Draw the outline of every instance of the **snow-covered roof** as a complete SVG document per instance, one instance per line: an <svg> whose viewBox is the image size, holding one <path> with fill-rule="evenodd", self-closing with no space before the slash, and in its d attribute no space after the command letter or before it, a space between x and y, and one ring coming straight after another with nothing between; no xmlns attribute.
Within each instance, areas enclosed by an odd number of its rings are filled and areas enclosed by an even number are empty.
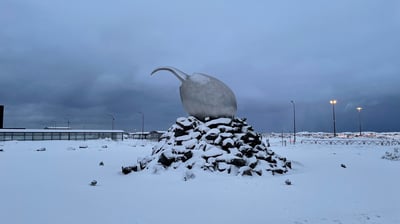
<svg viewBox="0 0 400 224"><path fill-rule="evenodd" d="M20 133L31 133L35 132L46 133L89 133L124 133L124 131L122 130L98 130L74 129L70 129L66 130L62 129L0 129L0 133L2 132L11 133L9 132Z"/></svg>

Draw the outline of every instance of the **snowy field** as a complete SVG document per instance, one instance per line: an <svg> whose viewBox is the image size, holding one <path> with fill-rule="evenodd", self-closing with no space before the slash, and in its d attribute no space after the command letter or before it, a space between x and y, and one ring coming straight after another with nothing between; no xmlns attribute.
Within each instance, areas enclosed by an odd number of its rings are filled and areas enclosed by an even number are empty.
<svg viewBox="0 0 400 224"><path fill-rule="evenodd" d="M320 223L348 224L361 223L375 223L396 224L400 223L400 161L393 161L381 158L387 151L392 152L396 146L352 145L323 145L301 144L282 146L278 137L269 140L273 151L293 161L293 169L283 175L254 177L229 176L224 174L195 171L196 178L184 182L182 171L163 172L155 175L148 172L141 172L125 175L121 174L121 166L133 165L139 157L143 157L150 154L153 143L136 140L118 141L97 140L89 141L66 141L0 142L0 223L10 224L29 223L51 224L60 223L116 223L120 224L197 223L238 223L286 223L297 224ZM89 184L94 180L98 181L96 187ZM293 185L284 184L288 178Z"/></svg>

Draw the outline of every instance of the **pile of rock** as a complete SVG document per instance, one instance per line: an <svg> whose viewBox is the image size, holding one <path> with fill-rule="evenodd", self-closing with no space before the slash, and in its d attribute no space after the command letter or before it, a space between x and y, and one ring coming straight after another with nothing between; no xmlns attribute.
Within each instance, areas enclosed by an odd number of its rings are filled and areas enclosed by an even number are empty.
<svg viewBox="0 0 400 224"><path fill-rule="evenodd" d="M138 160L137 165L126 167L122 167L122 172L126 174L146 169L156 172L162 170L171 168L175 169L182 168L186 170L200 169L213 172L216 171L236 175L262 175L267 172L274 174L282 174L287 172L291 167L291 162L268 149L260 134L256 133L251 126L247 124L245 119L233 118L235 119L227 118L207 119L203 122L191 116L179 118L161 138L158 143L153 149L152 155Z"/></svg>
<svg viewBox="0 0 400 224"><path fill-rule="evenodd" d="M393 152L388 152L390 151L385 152L385 155L381 157L383 158L381 159L384 159L396 161L400 161L400 150L399 148L395 148L394 147Z"/></svg>

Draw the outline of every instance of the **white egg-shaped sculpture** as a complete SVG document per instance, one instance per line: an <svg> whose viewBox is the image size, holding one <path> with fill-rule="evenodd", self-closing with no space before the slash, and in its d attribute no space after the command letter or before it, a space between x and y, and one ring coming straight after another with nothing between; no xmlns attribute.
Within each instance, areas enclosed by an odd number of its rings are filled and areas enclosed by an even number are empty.
<svg viewBox="0 0 400 224"><path fill-rule="evenodd" d="M194 73L193 75L189 75L173 67L158 67L150 74L153 74L159 71L163 70L171 72L181 81L180 92L181 100L184 108L188 114L202 120L207 117L215 118L224 117L234 117L237 110L236 98L232 90L225 84L219 80L209 75L198 73Z"/></svg>

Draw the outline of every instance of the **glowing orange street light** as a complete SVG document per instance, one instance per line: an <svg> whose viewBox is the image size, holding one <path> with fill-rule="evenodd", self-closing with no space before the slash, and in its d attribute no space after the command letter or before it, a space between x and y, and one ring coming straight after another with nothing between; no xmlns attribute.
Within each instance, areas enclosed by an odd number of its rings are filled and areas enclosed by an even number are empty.
<svg viewBox="0 0 400 224"><path fill-rule="evenodd" d="M330 100L330 104L332 105L333 113L333 125L334 133L334 137L336 137L336 125L335 110L335 106L337 102L337 100Z"/></svg>
<svg viewBox="0 0 400 224"><path fill-rule="evenodd" d="M358 107L356 108L358 112L359 126L359 131L360 137L362 135L361 126L361 110L364 108L360 107Z"/></svg>

